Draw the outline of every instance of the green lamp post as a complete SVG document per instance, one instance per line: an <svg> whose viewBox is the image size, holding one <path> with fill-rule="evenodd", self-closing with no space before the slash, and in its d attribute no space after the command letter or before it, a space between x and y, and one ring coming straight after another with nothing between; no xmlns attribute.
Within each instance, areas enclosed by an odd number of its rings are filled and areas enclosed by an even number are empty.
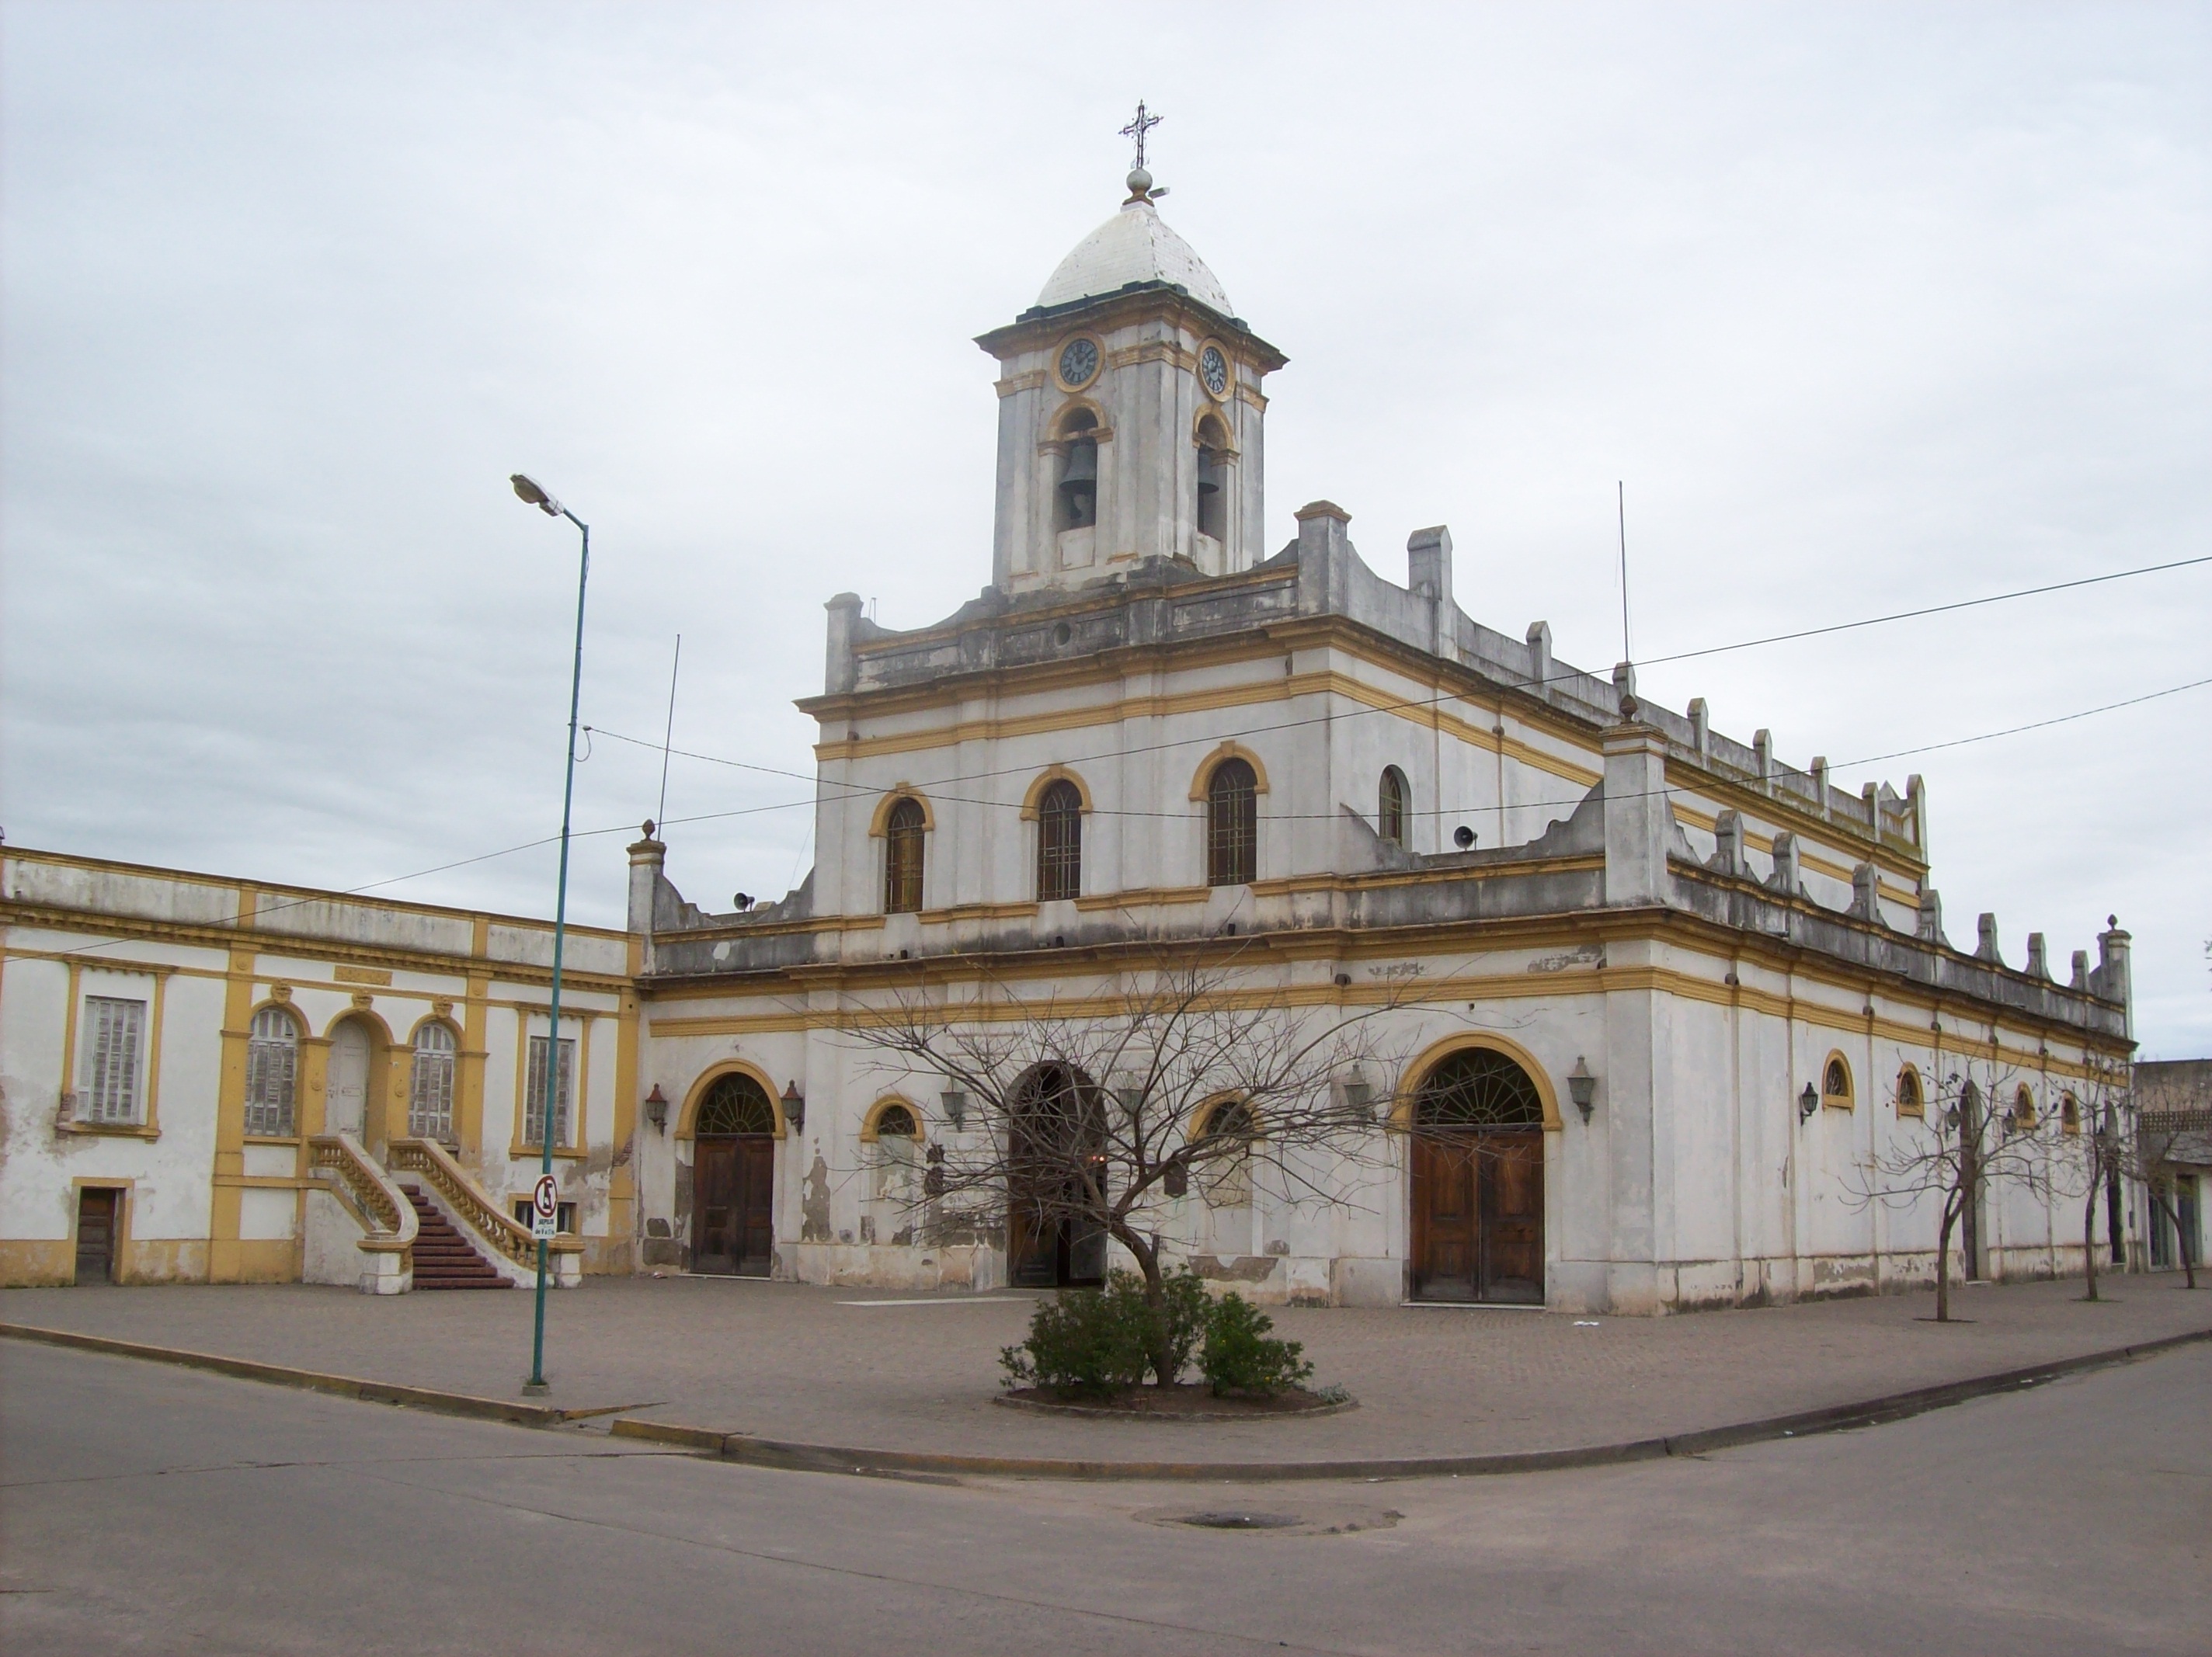
<svg viewBox="0 0 2212 1657"><path fill-rule="evenodd" d="M541 1181L551 1177L553 1143L561 1071L559 1032L575 743L578 731L584 613L589 564L589 526L528 476L515 473L510 479L517 497L551 516L565 517L579 529L581 537L578 598L554 936L544 1099L541 1120ZM524 1392L540 1394L548 1390L542 1369L550 1241L541 1235L536 1243L537 1271L532 1369Z"/></svg>

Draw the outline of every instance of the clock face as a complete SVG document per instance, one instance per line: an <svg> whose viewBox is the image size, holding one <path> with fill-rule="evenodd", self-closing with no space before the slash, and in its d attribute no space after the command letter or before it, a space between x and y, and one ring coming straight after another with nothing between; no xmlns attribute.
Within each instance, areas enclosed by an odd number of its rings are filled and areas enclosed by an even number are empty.
<svg viewBox="0 0 2212 1657"><path fill-rule="evenodd" d="M1201 350L1199 361L1200 376L1208 393L1217 399L1224 398L1230 385L1230 367L1224 354L1219 347L1209 344Z"/></svg>
<svg viewBox="0 0 2212 1657"><path fill-rule="evenodd" d="M1099 349L1095 341L1084 337L1069 340L1060 352L1058 362L1059 375L1063 384L1072 388L1087 384L1096 373L1099 364Z"/></svg>

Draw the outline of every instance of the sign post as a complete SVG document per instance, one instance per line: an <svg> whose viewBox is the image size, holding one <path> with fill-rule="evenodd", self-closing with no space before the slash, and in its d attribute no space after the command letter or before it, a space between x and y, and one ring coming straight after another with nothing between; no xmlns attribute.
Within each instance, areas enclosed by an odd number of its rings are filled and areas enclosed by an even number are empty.
<svg viewBox="0 0 2212 1657"><path fill-rule="evenodd" d="M558 1235L558 1201L557 1185L554 1176L549 1174L541 1176L534 1187L532 1204L532 1236L543 1245Z"/></svg>

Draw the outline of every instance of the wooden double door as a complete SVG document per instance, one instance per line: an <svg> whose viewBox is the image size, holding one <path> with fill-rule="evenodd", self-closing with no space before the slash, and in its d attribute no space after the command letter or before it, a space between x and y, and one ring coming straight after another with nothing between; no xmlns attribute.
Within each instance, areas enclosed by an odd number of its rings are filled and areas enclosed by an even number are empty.
<svg viewBox="0 0 2212 1657"><path fill-rule="evenodd" d="M774 1236L772 1206L775 1139L772 1134L701 1135L694 1141L692 1268L693 1272L767 1277L772 1266Z"/></svg>
<svg viewBox="0 0 2212 1657"><path fill-rule="evenodd" d="M1103 1229L1079 1216L1055 1211L1058 1206L1018 1197L1010 1205L1008 1232L1009 1281L1012 1286L1044 1288L1095 1285L1105 1281L1107 1235Z"/></svg>
<svg viewBox="0 0 2212 1657"><path fill-rule="evenodd" d="M1544 1303L1543 1149L1541 1131L1479 1129L1464 1131L1426 1130L1413 1139L1413 1293L1419 1299L1522 1304Z"/></svg>

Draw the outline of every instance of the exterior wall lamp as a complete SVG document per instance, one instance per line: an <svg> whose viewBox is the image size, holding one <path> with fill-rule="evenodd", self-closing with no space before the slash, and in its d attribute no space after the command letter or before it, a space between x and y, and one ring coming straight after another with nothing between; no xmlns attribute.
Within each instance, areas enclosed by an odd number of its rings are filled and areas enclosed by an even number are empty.
<svg viewBox="0 0 2212 1657"><path fill-rule="evenodd" d="M659 1084L656 1083L644 1102L646 1114L652 1126L659 1132L665 1133L669 1102L665 1097Z"/></svg>
<svg viewBox="0 0 2212 1657"><path fill-rule="evenodd" d="M957 1132L964 1129L967 1102L966 1093L957 1090L945 1090L939 1095L945 1119L951 1129Z"/></svg>
<svg viewBox="0 0 2212 1657"><path fill-rule="evenodd" d="M1589 1122L1593 1113L1596 1077L1589 1069L1583 1056L1578 1055L1574 1067L1566 1078L1571 1098L1574 1105L1578 1108L1586 1125Z"/></svg>
<svg viewBox="0 0 2212 1657"><path fill-rule="evenodd" d="M784 1118L792 1131L799 1132L804 1130L805 1115L805 1102L794 1080L788 1082L781 1099Z"/></svg>
<svg viewBox="0 0 2212 1657"><path fill-rule="evenodd" d="M1796 1101L1801 1125L1810 1119L1820 1108L1820 1096L1814 1083L1808 1082Z"/></svg>

